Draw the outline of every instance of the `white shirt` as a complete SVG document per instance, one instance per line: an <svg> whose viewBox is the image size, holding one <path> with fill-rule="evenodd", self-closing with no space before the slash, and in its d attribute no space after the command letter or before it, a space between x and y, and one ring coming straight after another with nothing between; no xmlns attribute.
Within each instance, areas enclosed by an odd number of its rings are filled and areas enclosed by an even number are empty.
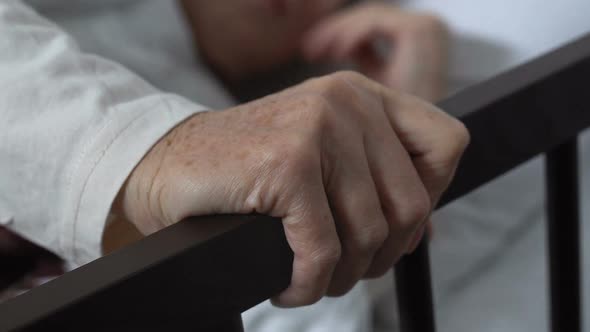
<svg viewBox="0 0 590 332"><path fill-rule="evenodd" d="M59 28L16 0L0 0L0 189L0 223L46 247L78 265L100 256L100 240L112 200L126 177L150 147L174 125L208 105L214 109L229 106L233 101L207 71L195 59L188 30L174 2L162 0L42 0L28 1L46 17L59 24ZM583 16L589 12L590 1L582 0L567 0L539 5L539 1L412 0L403 5L434 11L447 18L453 31L452 79L456 89L488 77L539 54L589 30L590 21ZM342 299L325 299L315 306L287 311L271 308L267 303L244 315L246 326L261 331L291 330L306 331L367 331L371 326L369 299L363 283ZM451 281L464 272L456 270L474 264L500 243L488 232L483 242L470 244L474 254L470 256L458 245L440 246L433 254L436 262L448 263L446 281ZM447 218L466 215L485 216L484 224L489 225L511 214L496 210L498 206L479 205L476 196L447 214ZM460 239L460 243L469 243L472 234L460 224L460 228L440 230L436 238ZM459 295L443 303L459 310L458 317L470 307ZM529 168L521 172L529 185L539 180ZM522 202L538 209L539 193ZM442 326L442 331L460 331L457 325ZM502 229L493 229L492 235L503 233ZM471 330L480 330L477 321Z"/></svg>
<svg viewBox="0 0 590 332"><path fill-rule="evenodd" d="M155 76L166 69L168 75L175 75L183 69L179 64L190 60L190 43L181 39L187 37L173 3L167 1L123 2L107 4L98 7L91 1L61 2L62 13L49 6L40 8L78 34L84 50L80 50L75 40L54 24L43 18L20 1L0 0L0 189L0 222L12 230L60 255L75 265L87 263L101 255L101 237L113 200L128 175L150 147L179 122L205 108L176 95L163 92L121 65L88 52L94 51L113 58L125 59L143 69L146 77ZM168 28L155 31L140 31L139 26L149 29L152 25L139 22L146 19L143 11L159 10L153 14L163 15ZM155 48L163 42L185 44L175 54L173 49ZM179 86L192 86L182 80L189 72L174 82ZM104 23L125 18L116 26Z"/></svg>

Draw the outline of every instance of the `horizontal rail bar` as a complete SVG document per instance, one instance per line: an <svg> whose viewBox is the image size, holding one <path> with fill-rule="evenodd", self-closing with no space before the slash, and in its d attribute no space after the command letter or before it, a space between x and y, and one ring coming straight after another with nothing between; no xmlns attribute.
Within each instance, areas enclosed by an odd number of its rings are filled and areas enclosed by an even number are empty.
<svg viewBox="0 0 590 332"><path fill-rule="evenodd" d="M85 330L102 330L110 326L154 329L160 326L170 327L171 321L195 326L206 326L225 314L244 311L288 287L291 273L292 254L286 242L280 220L261 216L210 216L190 219L169 227L122 250L97 260L14 299L0 305L0 331L19 329L45 330L49 327L70 327L83 325ZM440 107L460 117L471 132L472 140L458 169L456 178L442 200L441 206L460 197L533 157L574 136L590 125L590 113L583 110L587 100L587 81L590 76L590 35L558 50L459 94L441 103ZM218 235L208 239L203 238L199 231L203 225L216 225L234 220L236 225L218 230Z"/></svg>

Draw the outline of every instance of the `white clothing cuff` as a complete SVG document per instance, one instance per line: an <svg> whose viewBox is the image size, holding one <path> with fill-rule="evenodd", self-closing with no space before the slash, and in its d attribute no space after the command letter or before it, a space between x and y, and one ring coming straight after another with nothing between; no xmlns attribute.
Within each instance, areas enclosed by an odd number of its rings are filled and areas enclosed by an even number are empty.
<svg viewBox="0 0 590 332"><path fill-rule="evenodd" d="M81 157L73 167L73 176L67 197L69 209L64 214L60 240L62 251L74 266L82 265L102 256L102 237L113 201L131 172L153 145L178 124L190 116L204 109L195 104L175 95L156 94L122 106L118 106L121 116L117 118L116 124L112 121L103 127L83 151Z"/></svg>

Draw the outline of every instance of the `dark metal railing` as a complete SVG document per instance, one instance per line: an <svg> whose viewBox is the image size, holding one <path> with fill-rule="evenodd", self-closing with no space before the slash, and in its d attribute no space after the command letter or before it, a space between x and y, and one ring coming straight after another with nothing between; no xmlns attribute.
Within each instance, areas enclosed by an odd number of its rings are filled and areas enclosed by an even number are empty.
<svg viewBox="0 0 590 332"><path fill-rule="evenodd" d="M547 231L549 254L548 260L549 266L551 326L552 331L582 331L581 306L581 297L580 252L580 229L578 175L578 149L577 140L573 138L551 150L546 155L546 174L547 214L548 220Z"/></svg>
<svg viewBox="0 0 590 332"><path fill-rule="evenodd" d="M465 123L471 134L471 142L459 166L456 177L440 202L443 205L467 193L541 153L548 152L548 204L550 216L550 247L551 313L552 331L581 331L580 302L579 246L577 193L575 185L570 184L568 188L562 181L577 182L576 168L573 161L576 157L570 147L570 156L566 158L561 145L572 140L582 131L590 125L590 113L586 101L589 90L587 82L590 77L590 36L586 36L563 47L483 83L475 86L441 103L440 107L458 116ZM431 295L426 290L431 288L429 279L414 277L421 271L428 271L427 249L423 249L402 260L396 268L407 270L396 273L397 283L405 285L406 290L398 294L402 332L429 332L434 330ZM569 225L558 224L557 213L560 221L565 219ZM563 197L570 198L569 204Z"/></svg>
<svg viewBox="0 0 590 332"><path fill-rule="evenodd" d="M290 280L293 255L286 241L280 220L263 216L229 216L191 218L163 230L115 253L97 260L14 299L0 305L0 331L22 330L45 331L53 329L94 331L115 330L230 331L242 331L240 314L285 289ZM548 152L547 163L551 290L553 331L580 331L580 315L579 226L575 137L590 124L590 112L586 110L588 83L584 84L590 77L590 40L589 36L463 92L441 103L440 107L461 119L470 131L472 140L459 166L456 177L438 206L443 206L539 154ZM435 330L427 245L422 243L416 253L401 260L395 268L402 332L427 332ZM215 234L205 240L200 229L226 222L226 229L217 229Z"/></svg>

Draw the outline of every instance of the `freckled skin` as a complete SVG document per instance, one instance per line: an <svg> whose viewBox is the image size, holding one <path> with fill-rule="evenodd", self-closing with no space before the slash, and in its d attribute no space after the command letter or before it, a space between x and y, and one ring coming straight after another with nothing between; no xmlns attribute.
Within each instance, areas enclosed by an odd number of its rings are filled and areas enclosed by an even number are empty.
<svg viewBox="0 0 590 332"><path fill-rule="evenodd" d="M149 234L189 216L231 213L245 214L255 212L282 218L287 239L295 254L291 286L274 299L276 305L295 306L310 304L325 295L340 295L346 292L360 279L382 275L418 241L432 207L448 184L469 137L461 123L432 106L407 95L391 91L357 74L344 72L312 80L279 93L227 110L197 114L178 126L152 148L132 173L118 198L120 209L117 214L126 218L143 234Z"/></svg>
<svg viewBox="0 0 590 332"><path fill-rule="evenodd" d="M323 78L230 110L204 113L194 116L172 131L148 153L132 174L116 200L113 209L128 228L111 227L105 231L105 237L128 234L148 234L190 215L259 212L283 218L289 242L296 255L293 278L290 288L275 300L280 305L300 305L312 303L324 294L339 295L351 287L358 278L375 276L387 269L406 250L412 251L420 238L424 212L434 204L449 182L466 140L464 129L424 104L395 93L376 93L375 84L350 74ZM344 0L288 0L271 10L259 6L267 0L182 0L183 5L203 57L225 81L230 82L263 71L302 54L308 61L353 61L364 74L388 86L434 101L443 96L445 87L447 34L443 24L435 17L404 12L391 5L374 1L336 11ZM395 46L392 56L381 58L366 55L375 31Z"/></svg>

